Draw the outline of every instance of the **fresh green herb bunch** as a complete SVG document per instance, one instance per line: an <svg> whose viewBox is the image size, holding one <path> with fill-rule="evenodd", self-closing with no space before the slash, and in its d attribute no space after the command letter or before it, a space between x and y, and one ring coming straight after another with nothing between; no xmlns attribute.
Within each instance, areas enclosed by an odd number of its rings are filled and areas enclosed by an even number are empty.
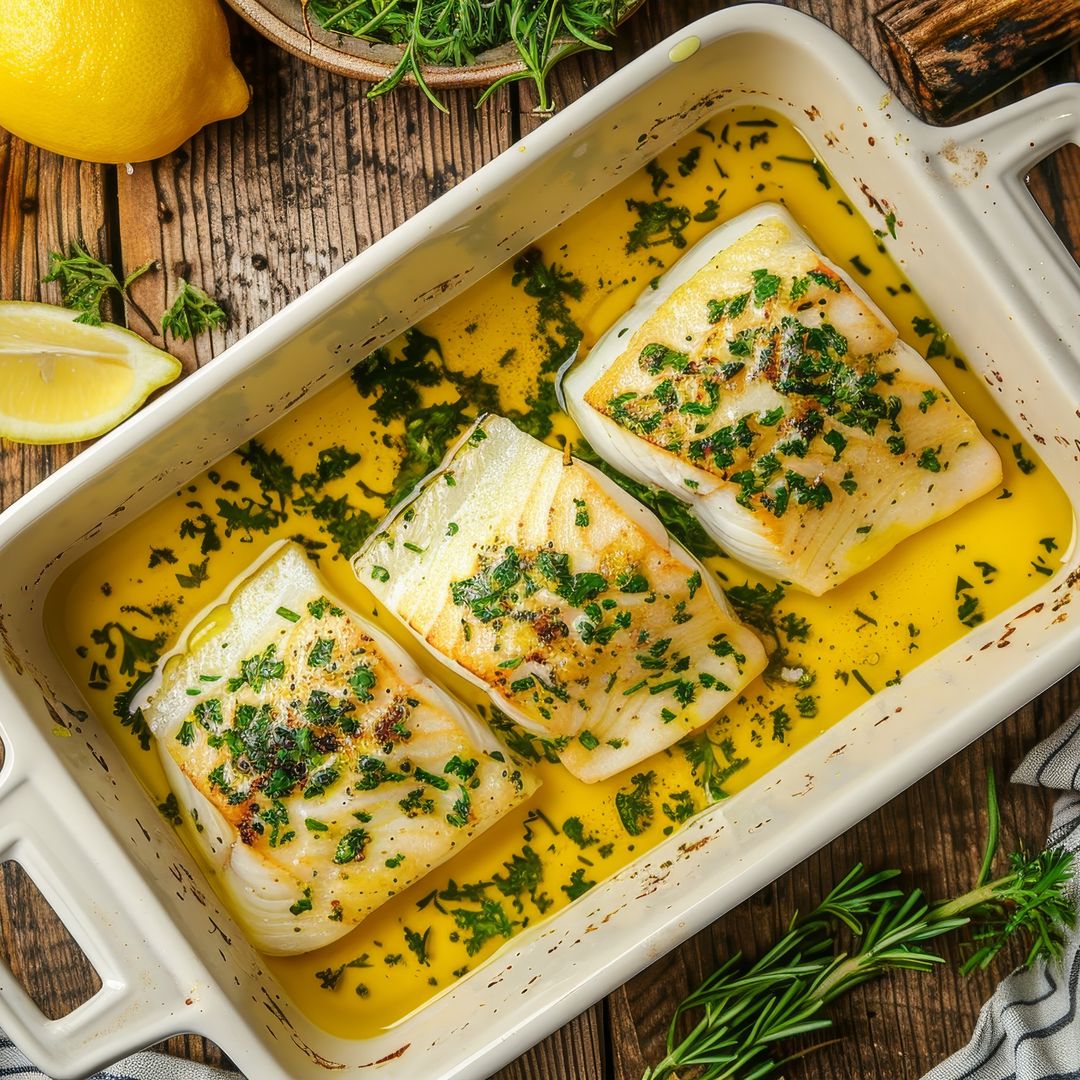
<svg viewBox="0 0 1080 1080"><path fill-rule="evenodd" d="M964 973L985 968L1016 934L1028 939L1027 962L1060 956L1063 929L1075 925L1076 913L1065 891L1073 872L1073 854L1055 848L1033 856L1011 853L1009 872L992 881L990 876L998 843L999 817L993 777L988 778L989 837L975 888L951 900L932 903L918 889L908 892L888 886L900 873L899 869L868 873L858 863L812 913L793 917L786 934L756 962L748 966L737 953L678 1006L669 1029L666 1057L644 1073L643 1080L673 1080L678 1077L702 1080L764 1080L778 1075L783 1065L813 1051L800 1049L784 1057L780 1043L833 1027L825 1007L840 995L893 969L928 971L945 960L928 948L926 942L967 925L972 952L960 969ZM684 1037L678 1037L688 1019L692 1025Z"/></svg>
<svg viewBox="0 0 1080 1080"><path fill-rule="evenodd" d="M42 280L46 282L55 282L59 285L64 306L81 312L74 321L96 326L102 323L101 306L110 290L115 292L125 304L130 305L150 327L154 325L130 297L129 288L135 281L154 267L155 263L151 261L135 269L121 281L111 267L91 254L85 245L72 240L67 252L53 251L49 253L49 272Z"/></svg>
<svg viewBox="0 0 1080 1080"><path fill-rule="evenodd" d="M368 93L375 98L395 88L410 73L427 97L441 110L446 108L425 82L423 66L463 67L472 64L478 55L497 46L513 43L526 70L504 76L487 89L478 104L482 104L498 87L517 80L530 79L535 83L539 98L539 111L551 111L547 82L552 67L564 57L587 48L609 50L601 37L614 32L626 0L391 0L301 0L325 30L404 47L401 59L392 72Z"/></svg>

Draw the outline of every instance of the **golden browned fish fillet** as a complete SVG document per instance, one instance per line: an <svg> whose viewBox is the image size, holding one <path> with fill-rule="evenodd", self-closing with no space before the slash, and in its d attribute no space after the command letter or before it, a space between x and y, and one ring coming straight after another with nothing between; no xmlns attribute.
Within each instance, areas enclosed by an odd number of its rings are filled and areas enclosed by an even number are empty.
<svg viewBox="0 0 1080 1080"><path fill-rule="evenodd" d="M601 474L522 433L508 420L490 416L479 421L412 503L396 514L353 561L360 580L440 658L481 687L521 725L553 742L568 770L589 783L635 764L709 721L765 666L764 650L754 634L734 619L712 575L667 536L656 517Z"/></svg>
<svg viewBox="0 0 1080 1080"><path fill-rule="evenodd" d="M537 788L537 780L506 753L484 724L427 679L391 639L326 593L301 548L289 542L275 552L187 637L186 646L168 662L146 712L193 843L205 858L255 947L272 954L301 953L327 944L469 842Z"/></svg>
<svg viewBox="0 0 1080 1080"><path fill-rule="evenodd" d="M595 449L618 469L670 491L689 503L705 528L731 555L818 596L878 559L906 537L948 515L1001 483L1001 465L996 453L935 373L852 281L810 246L779 207L742 222L703 242L715 252L719 236L730 242L706 261L694 250L683 257L704 265L681 283L678 263L667 284L624 320L604 339L565 383L570 411Z"/></svg>

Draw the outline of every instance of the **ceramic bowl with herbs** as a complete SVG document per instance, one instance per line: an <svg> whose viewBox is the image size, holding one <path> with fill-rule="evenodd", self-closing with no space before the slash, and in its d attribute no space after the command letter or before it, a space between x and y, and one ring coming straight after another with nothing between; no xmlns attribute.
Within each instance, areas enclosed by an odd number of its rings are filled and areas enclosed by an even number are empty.
<svg viewBox="0 0 1080 1080"><path fill-rule="evenodd" d="M513 0L498 4L477 0L312 0L226 0L234 10L269 39L294 54L327 69L375 84L368 96L379 97L403 82L417 84L438 107L445 108L437 93L441 89L486 87L481 103L500 86L526 79L537 86L538 111L550 111L552 104L547 78L557 61L585 49L608 50L614 30L645 0Z"/></svg>

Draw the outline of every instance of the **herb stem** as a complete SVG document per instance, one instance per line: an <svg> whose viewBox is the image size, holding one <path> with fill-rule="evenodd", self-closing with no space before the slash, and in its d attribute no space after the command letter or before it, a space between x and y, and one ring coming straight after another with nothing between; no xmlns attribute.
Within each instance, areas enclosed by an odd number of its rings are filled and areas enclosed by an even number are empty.
<svg viewBox="0 0 1080 1080"><path fill-rule="evenodd" d="M127 288L133 279L130 275L124 284L123 300L143 321L153 335L157 335L159 331L156 325L142 308L127 291ZM136 274L143 272L151 267L154 263L148 263L145 267L136 272Z"/></svg>
<svg viewBox="0 0 1080 1080"><path fill-rule="evenodd" d="M612 0L445 0L300 0L306 17L310 9L324 30L401 47L401 57L388 76L370 90L369 97L377 97L394 89L410 74L424 94L440 109L446 109L426 82L425 68L469 66L477 56L500 46L513 45L523 69L500 78L481 95L476 106L482 106L498 88L522 79L534 82L538 99L537 112L550 112L553 107L548 85L553 65L571 54L584 49L609 50L602 37L612 34L628 3Z"/></svg>
<svg viewBox="0 0 1080 1080"><path fill-rule="evenodd" d="M977 885L984 884L988 879L992 870L993 859L998 846L1000 827L1000 817L994 775L992 771L987 772L987 791L988 829L986 846L980 870L976 881Z"/></svg>
<svg viewBox="0 0 1080 1080"><path fill-rule="evenodd" d="M919 889L906 893L889 885L900 874L897 869L868 874L858 863L808 916L792 918L785 935L762 957L747 968L737 953L678 1005L669 1030L666 1056L644 1074L644 1080L675 1080L680 1070L694 1068L696 1080L764 1080L775 1075L784 1063L812 1052L808 1047L787 1058L779 1056L778 1043L833 1026L825 1007L840 995L893 969L929 971L946 960L927 949L927 942L967 926L974 952L960 967L962 974L985 966L1018 934L1030 939L1027 961L1060 956L1063 929L1075 924L1076 914L1064 890L1073 872L1073 855L1058 848L1031 857L1019 852L1009 855L1010 872L987 881L1001 831L995 787L991 778L987 788L990 809L987 850L975 886L958 897L930 904ZM679 1040L683 1018L700 1011L688 1033ZM848 950L838 949L840 929L846 929L853 944Z"/></svg>

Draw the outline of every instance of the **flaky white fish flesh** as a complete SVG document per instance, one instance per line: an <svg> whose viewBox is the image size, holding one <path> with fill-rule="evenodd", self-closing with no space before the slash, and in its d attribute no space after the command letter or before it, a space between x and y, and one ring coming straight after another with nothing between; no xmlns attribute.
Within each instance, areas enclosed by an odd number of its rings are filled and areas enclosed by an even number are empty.
<svg viewBox="0 0 1080 1080"><path fill-rule="evenodd" d="M488 692L495 703L521 725L553 743L565 767L587 783L600 780L636 764L710 721L765 665L764 650L755 635L734 618L712 574L668 536L654 515L598 471L520 432L508 419L483 417L408 505L394 513L353 560L358 579L442 661Z"/></svg>
<svg viewBox="0 0 1080 1080"><path fill-rule="evenodd" d="M395 641L328 593L299 546L288 543L276 549L190 632L166 665L145 712L189 834L255 947L269 954L293 954L319 948L346 933L373 910L462 848L537 788L536 777L512 759L482 722L426 677Z"/></svg>
<svg viewBox="0 0 1080 1080"><path fill-rule="evenodd" d="M817 252L782 208L774 206L753 211L719 228L688 253L597 345L563 383L568 409L594 449L618 470L665 489L687 502L710 535L728 552L761 571L819 596L877 560L902 540L961 508L1001 483L1001 461L928 363L903 341L883 314L849 277Z"/></svg>

